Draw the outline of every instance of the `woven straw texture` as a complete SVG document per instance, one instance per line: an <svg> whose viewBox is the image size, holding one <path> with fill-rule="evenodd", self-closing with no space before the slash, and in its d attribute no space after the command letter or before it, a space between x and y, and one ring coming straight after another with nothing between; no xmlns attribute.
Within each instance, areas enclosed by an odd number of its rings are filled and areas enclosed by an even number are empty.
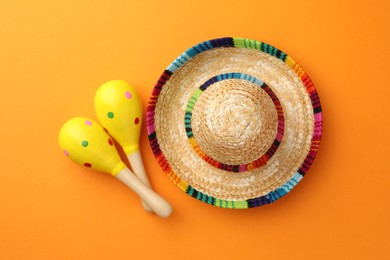
<svg viewBox="0 0 390 260"><path fill-rule="evenodd" d="M222 38L201 43L188 50L177 58L164 72L157 83L150 99L147 114L147 126L150 143L156 158L163 170L176 185L191 196L212 205L229 208L246 208L258 206L272 202L289 192L303 177L312 163L319 147L322 130L322 114L318 95L310 79L294 60L279 50L267 44L252 40L235 38Z"/></svg>

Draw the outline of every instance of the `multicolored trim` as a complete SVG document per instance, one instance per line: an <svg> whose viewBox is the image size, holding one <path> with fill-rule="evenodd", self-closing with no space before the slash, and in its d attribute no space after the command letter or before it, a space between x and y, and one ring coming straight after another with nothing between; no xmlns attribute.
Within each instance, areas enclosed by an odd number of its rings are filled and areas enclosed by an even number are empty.
<svg viewBox="0 0 390 260"><path fill-rule="evenodd" d="M247 74L235 72L236 73L227 73L218 75L209 79L196 90L192 95L187 106L184 120L185 128L189 143L190 143L194 150L201 158L214 167L227 171L234 172L244 172L256 169L266 164L270 158L274 155L282 140L284 133L284 116L282 107L280 101L270 87L260 80ZM278 123L277 132L274 141L266 152L253 162L247 164L237 165L232 165L221 163L207 155L198 145L194 137L191 123L192 117L192 112L198 99L205 90L210 86L218 82L229 79L239 79L248 81L257 85L265 91L273 101L278 117Z"/></svg>
<svg viewBox="0 0 390 260"><path fill-rule="evenodd" d="M322 111L319 98L315 88L310 78L298 64L288 55L274 47L268 44L254 40L227 37L203 42L189 49L178 57L163 73L154 88L148 105L146 119L147 128L149 141L155 157L165 173L179 188L191 196L208 204L224 208L232 208L239 209L255 207L271 203L288 193L305 175L312 164L319 148L322 134ZM154 119L156 104L162 88L176 70L182 66L193 57L201 53L214 48L220 48L223 47L229 47L255 49L273 56L279 59L292 69L296 75L300 78L310 97L313 108L314 120L314 130L310 150L303 163L295 174L285 183L278 188L263 196L253 199L238 201L231 201L223 200L209 196L195 189L179 177L172 169L161 150L158 141L155 130L155 123Z"/></svg>

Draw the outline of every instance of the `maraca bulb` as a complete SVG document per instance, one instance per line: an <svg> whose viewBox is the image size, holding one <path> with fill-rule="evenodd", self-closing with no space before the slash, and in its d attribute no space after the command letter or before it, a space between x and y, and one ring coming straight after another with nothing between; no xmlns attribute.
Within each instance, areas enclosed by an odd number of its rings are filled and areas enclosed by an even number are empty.
<svg viewBox="0 0 390 260"><path fill-rule="evenodd" d="M62 127L59 134L59 143L64 152L67 157L78 164L88 168L103 172L110 173L115 176L126 167L122 162L111 138L99 123L91 119L84 117L77 117L69 120Z"/></svg>
<svg viewBox="0 0 390 260"><path fill-rule="evenodd" d="M136 92L135 88L125 81L121 80L113 80L103 84L97 91L95 97L95 108L97 116L100 122L110 133L122 147L126 154L130 154L139 150L139 139L142 123L142 104L137 92Z"/></svg>

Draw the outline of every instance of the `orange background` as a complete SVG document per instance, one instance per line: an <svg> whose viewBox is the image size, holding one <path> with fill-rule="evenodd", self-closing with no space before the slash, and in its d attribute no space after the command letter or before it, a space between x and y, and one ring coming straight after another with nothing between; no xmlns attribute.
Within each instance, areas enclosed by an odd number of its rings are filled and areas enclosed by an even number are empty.
<svg viewBox="0 0 390 260"><path fill-rule="evenodd" d="M0 259L247 259L251 256L255 259L390 259L390 211L389 122L390 110L388 104L389 89L390 2L385 0L325 1L212 1L208 0L188 1L102 1L0 0L0 100L1 135L0 212ZM146 130L142 133L141 146L147 170L155 190L172 203L175 212L166 220L144 212L136 195L110 175L91 172L68 161L58 146L57 135L62 124L70 117L82 115L94 118L93 97L98 86L111 79L125 79L137 87L146 107L148 98L157 79L170 62L189 47L202 41L223 36L246 37L269 43L281 49L294 58L312 78L320 95L324 116L324 132L321 149L309 173L291 193L273 204L249 210L228 210L210 206L193 199L174 186L159 167L147 142Z"/></svg>

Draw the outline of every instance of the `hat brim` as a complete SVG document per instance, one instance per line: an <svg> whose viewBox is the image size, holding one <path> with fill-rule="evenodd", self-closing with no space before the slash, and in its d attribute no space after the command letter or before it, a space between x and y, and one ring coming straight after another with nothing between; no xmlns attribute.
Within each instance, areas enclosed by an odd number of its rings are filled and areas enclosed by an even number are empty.
<svg viewBox="0 0 390 260"><path fill-rule="evenodd" d="M285 195L303 178L313 162L319 147L322 133L322 111L318 95L310 78L290 56L268 44L252 40L239 38L220 38L201 43L189 49L178 57L163 73L154 87L149 103L146 116L149 141L155 157L165 173L178 187L191 196L209 204L226 208L250 208L270 203ZM194 92L208 80L219 75L245 75L263 80L275 94L283 107L284 117L284 136L272 157L261 167L240 172L228 171L214 167L205 161L194 149L188 138L185 128L185 120L187 105Z"/></svg>

